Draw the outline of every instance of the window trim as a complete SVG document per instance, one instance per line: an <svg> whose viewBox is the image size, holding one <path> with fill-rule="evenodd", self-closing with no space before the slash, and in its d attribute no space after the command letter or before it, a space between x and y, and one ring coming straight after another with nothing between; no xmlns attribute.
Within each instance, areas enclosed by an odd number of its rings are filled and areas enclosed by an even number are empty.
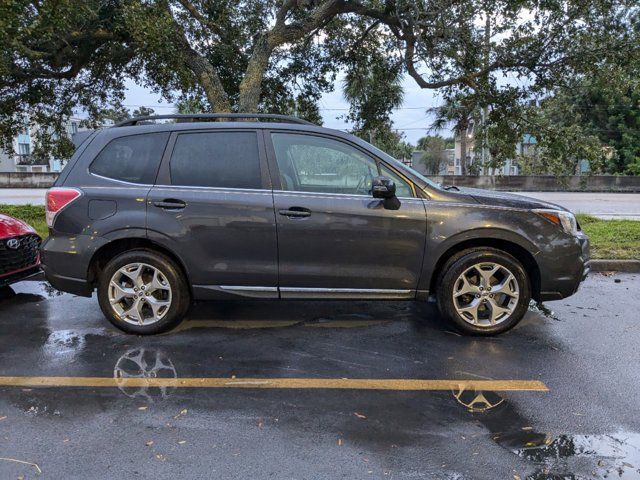
<svg viewBox="0 0 640 480"><path fill-rule="evenodd" d="M251 128L198 128L172 131L164 153L154 185L156 186L177 188L196 189L224 190L229 191L272 191L272 185L266 158L263 135L261 129ZM235 132L254 133L256 136L258 151L261 184L259 188L241 188L189 185L177 185L172 183L170 167L170 163L178 136L187 134L202 133L224 133Z"/></svg>
<svg viewBox="0 0 640 480"><path fill-rule="evenodd" d="M98 178L133 186L151 186L155 184L171 138L170 132L164 131L159 132L150 132L138 133L130 135L123 135L115 137L107 141L92 158L90 162L87 164L86 171L88 175ZM112 143L123 138L146 135L162 134L166 134L169 133L163 151L160 156L160 160L158 163L152 183L148 183L132 182L105 176L91 171L91 168L103 151Z"/></svg>
<svg viewBox="0 0 640 480"><path fill-rule="evenodd" d="M268 165L274 192L286 192L292 194L302 194L351 196L361 198L373 198L369 195L357 194L346 194L326 192L315 192L291 190L283 190L280 180L280 172L272 139L272 134L277 133L282 133L294 135L311 136L326 138L346 145L353 148L373 160L376 164L379 176L381 164L406 182L412 191L412 197L397 197L400 199L418 199L422 198L417 194L418 190L413 182L391 165L373 153L357 144L346 139L329 134L324 133L290 129L281 129L265 128L263 131L265 146L267 151Z"/></svg>

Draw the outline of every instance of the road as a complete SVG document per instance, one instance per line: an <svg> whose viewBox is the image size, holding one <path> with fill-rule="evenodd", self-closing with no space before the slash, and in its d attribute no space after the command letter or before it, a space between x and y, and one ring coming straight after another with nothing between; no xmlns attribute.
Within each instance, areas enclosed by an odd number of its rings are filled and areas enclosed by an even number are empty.
<svg viewBox="0 0 640 480"><path fill-rule="evenodd" d="M582 193L560 192L512 192L537 198L564 206L574 212L590 213L601 218L635 219L640 220L640 194L620 193ZM44 189L0 189L0 203L19 204L27 204L44 205Z"/></svg>
<svg viewBox="0 0 640 480"><path fill-rule="evenodd" d="M592 275L573 298L547 304L555 313L531 310L517 328L497 338L462 337L449 330L431 304L376 302L236 302L200 303L193 308L189 321L173 332L155 337L128 336L112 328L103 318L95 300L80 298L54 291L43 282L21 282L0 299L0 385L0 478L83 478L368 479L469 479L640 478L640 448L638 323L640 276L624 274L616 276ZM366 379L379 380L374 390Z"/></svg>
<svg viewBox="0 0 640 480"><path fill-rule="evenodd" d="M529 196L560 205L570 210L575 213L588 213L603 219L631 219L640 220L640 194L628 193L589 193L567 192L512 192L524 195Z"/></svg>

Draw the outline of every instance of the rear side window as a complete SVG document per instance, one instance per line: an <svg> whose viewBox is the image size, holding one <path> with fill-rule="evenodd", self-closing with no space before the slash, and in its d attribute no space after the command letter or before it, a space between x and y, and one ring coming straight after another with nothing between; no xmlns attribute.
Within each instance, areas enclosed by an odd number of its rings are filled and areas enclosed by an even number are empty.
<svg viewBox="0 0 640 480"><path fill-rule="evenodd" d="M259 189L262 185L257 136L256 132L237 132L223 131L221 132L211 132L180 134L177 139L173 151L170 164L171 183L175 185L229 188L240 188Z"/></svg>
<svg viewBox="0 0 640 480"><path fill-rule="evenodd" d="M168 132L161 133L141 134L117 138L108 143L93 161L89 169L91 173L113 179L132 183L149 184L154 183L157 171L169 136Z"/></svg>

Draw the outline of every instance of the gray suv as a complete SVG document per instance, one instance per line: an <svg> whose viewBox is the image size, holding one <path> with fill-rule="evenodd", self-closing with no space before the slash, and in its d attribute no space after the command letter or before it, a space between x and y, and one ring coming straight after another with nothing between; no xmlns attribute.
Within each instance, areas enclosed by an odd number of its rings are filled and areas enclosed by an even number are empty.
<svg viewBox="0 0 640 480"><path fill-rule="evenodd" d="M320 127L292 117L251 114L140 117L93 133L81 144L47 196L47 218L50 234L42 248L43 269L50 284L61 290L88 297L96 289L100 307L109 321L126 332L151 335L175 327L185 316L192 301L244 297L270 299L437 300L441 314L465 334L489 335L506 331L521 321L531 300L557 300L574 294L589 270L589 244L572 213L559 206L516 195L437 185L373 146L349 134Z"/></svg>

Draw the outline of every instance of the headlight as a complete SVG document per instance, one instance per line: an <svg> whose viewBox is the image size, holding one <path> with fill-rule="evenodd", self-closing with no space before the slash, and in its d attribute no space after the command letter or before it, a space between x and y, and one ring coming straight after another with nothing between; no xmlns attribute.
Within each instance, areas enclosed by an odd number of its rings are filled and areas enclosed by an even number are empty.
<svg viewBox="0 0 640 480"><path fill-rule="evenodd" d="M542 209L535 209L533 212L543 217L554 224L562 228L567 234L576 235L578 231L577 222L575 217L572 213L558 210Z"/></svg>

